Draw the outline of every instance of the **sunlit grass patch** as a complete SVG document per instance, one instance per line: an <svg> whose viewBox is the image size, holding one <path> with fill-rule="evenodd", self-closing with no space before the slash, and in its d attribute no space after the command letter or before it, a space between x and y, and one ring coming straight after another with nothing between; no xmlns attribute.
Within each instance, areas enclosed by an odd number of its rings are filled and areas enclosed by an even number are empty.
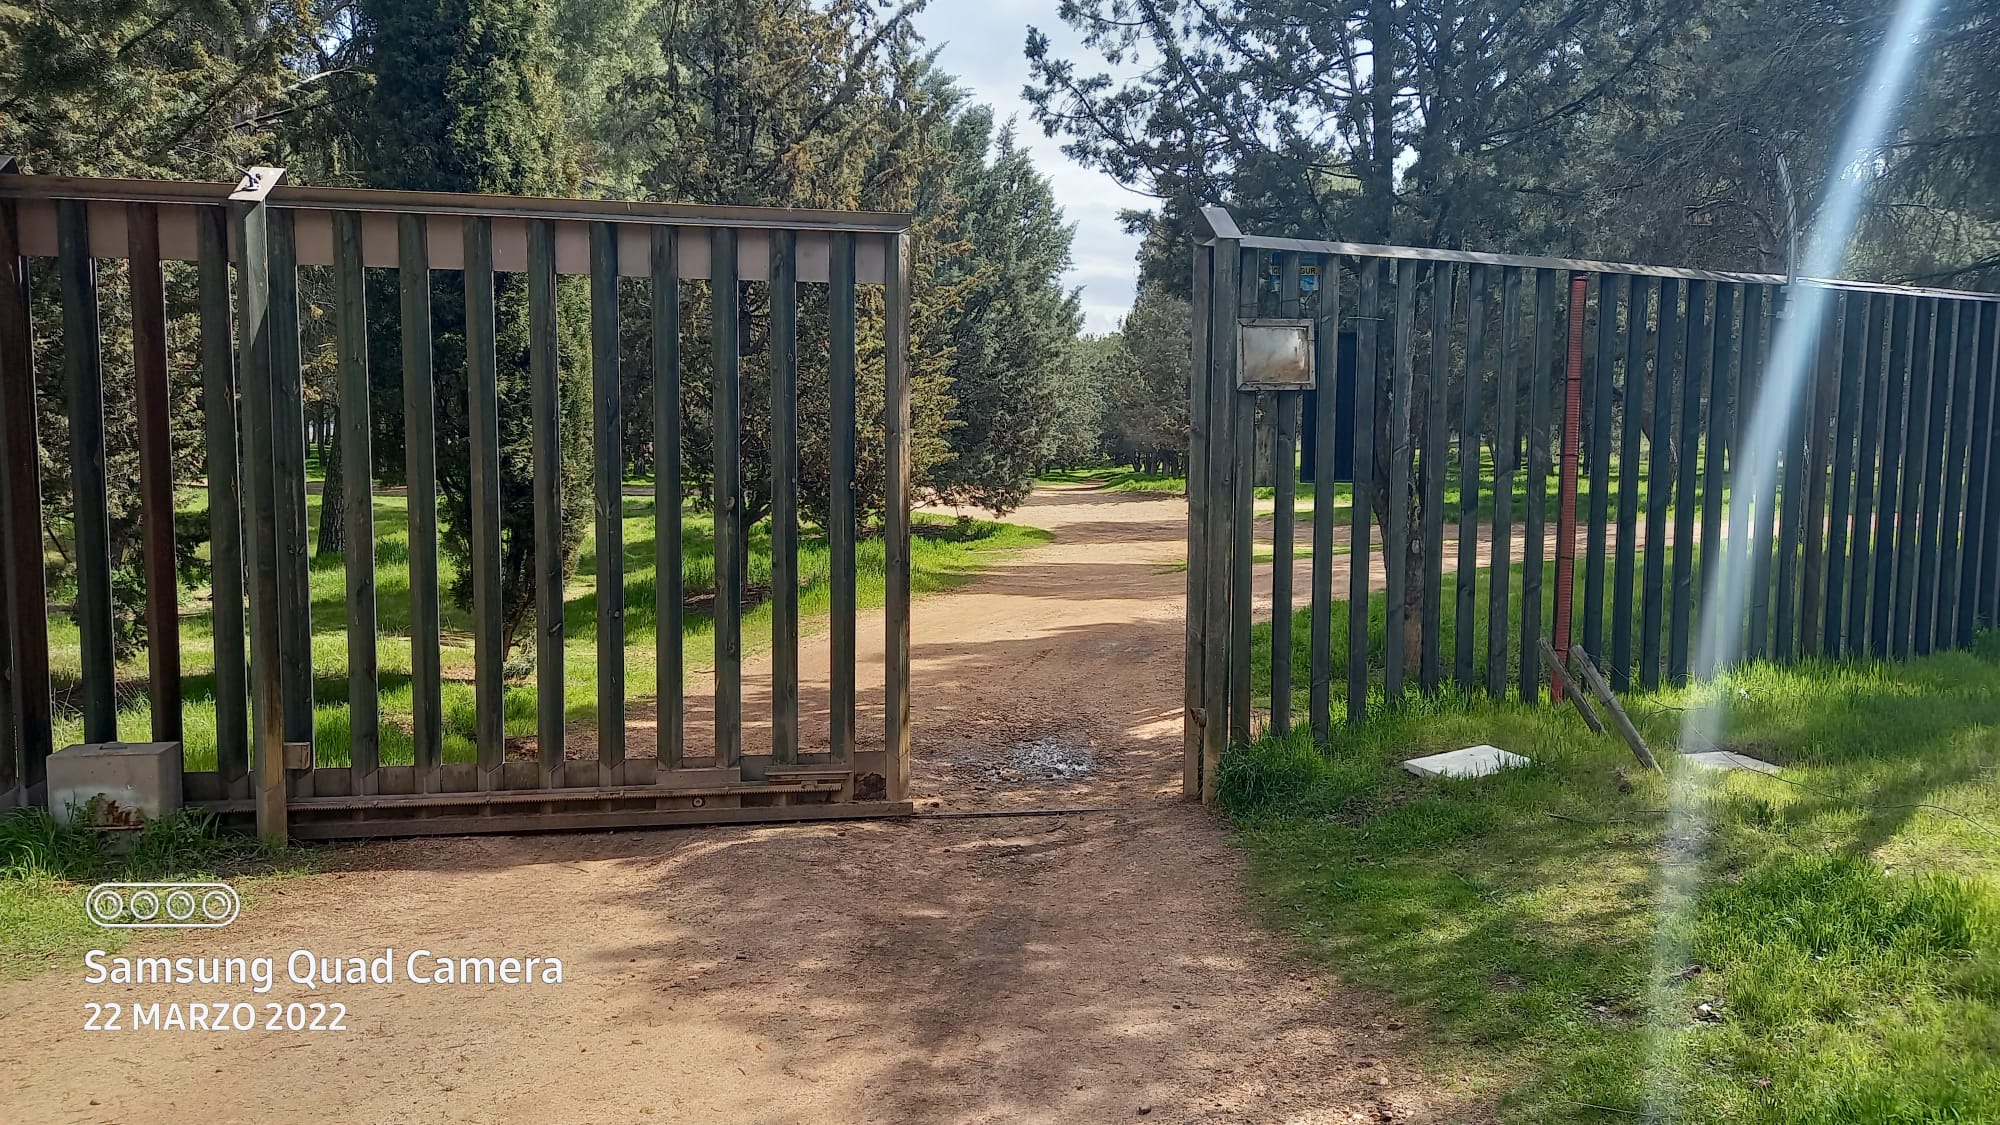
<svg viewBox="0 0 2000 1125"><path fill-rule="evenodd" d="M1676 1120L1766 1122L2000 1120L2000 655L2000 642L1987 635L1975 653L1947 652L1903 663L1810 661L1788 667L1750 665L1704 686L1625 699L1654 747L1675 747L1685 709L1718 700L1728 745L1786 765L1783 777L1691 774L1700 866L1695 898L1661 947L1660 871L1669 824L1667 780L1639 771L1621 741L1591 735L1571 712L1452 693L1391 708L1377 699L1368 724L1314 748L1304 735L1265 739L1225 760L1221 793L1253 862L1251 882L1266 916L1337 973L1383 990L1423 1020L1426 1069L1514 1122L1634 1120L1665 1111ZM1400 760L1485 741L1529 756L1532 767L1470 782L1421 781L1398 768ZM1659 948L1685 950L1684 963L1659 965Z"/></svg>

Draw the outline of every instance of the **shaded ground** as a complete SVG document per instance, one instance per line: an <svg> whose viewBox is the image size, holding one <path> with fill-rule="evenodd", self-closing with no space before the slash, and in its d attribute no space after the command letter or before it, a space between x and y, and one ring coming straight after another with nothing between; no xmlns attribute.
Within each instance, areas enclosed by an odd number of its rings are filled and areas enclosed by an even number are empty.
<svg viewBox="0 0 2000 1125"><path fill-rule="evenodd" d="M1114 812L1060 816L395 842L343 849L334 873L276 886L227 931L143 943L131 952L276 956L300 947L331 956L397 951L397 984L324 986L317 996L282 981L268 997L230 988L85 986L80 968L0 989L0 1066L8 1121L904 1122L1163 1121L1337 1122L1429 1119L1448 1109L1398 1059L1403 1025L1369 999L1288 964L1282 945L1244 918L1240 861L1210 813L1179 801L1182 501L1064 488L1037 494L1018 518L1053 530L1054 543L1010 557L966 589L918 602L915 617L917 795L921 809L1115 805ZM83 1033L87 1001L281 1000L345 1001L348 1033ZM400 979L403 956L418 946L451 956L560 956L567 967L562 985L414 986ZM862 743L880 745L881 621L876 613L862 623ZM802 652L804 741L825 740L824 642ZM761 714L767 687L760 663L746 681L747 712ZM649 750L650 731L634 729L631 753ZM706 739L706 719L693 717L690 742Z"/></svg>

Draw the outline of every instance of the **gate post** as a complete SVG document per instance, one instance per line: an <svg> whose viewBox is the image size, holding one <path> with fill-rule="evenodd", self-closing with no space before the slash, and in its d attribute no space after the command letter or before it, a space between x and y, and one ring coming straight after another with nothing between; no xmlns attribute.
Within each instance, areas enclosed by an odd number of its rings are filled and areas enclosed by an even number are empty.
<svg viewBox="0 0 2000 1125"><path fill-rule="evenodd" d="M274 433L267 194L283 174L283 169L253 168L230 198L231 221L237 250L237 318L245 475L250 487L250 517L243 544L250 589L252 700L252 771L258 836L268 841L283 842L288 837L279 609L279 555Z"/></svg>
<svg viewBox="0 0 2000 1125"><path fill-rule="evenodd" d="M911 648L910 617L911 458L910 439L911 391L908 362L910 319L908 271L910 244L907 232L890 237L885 265L886 315L885 333L886 509L885 548L886 590L885 715L885 797L892 802L908 800L911 762L910 711Z"/></svg>
<svg viewBox="0 0 2000 1125"><path fill-rule="evenodd" d="M52 751L52 701L48 660L46 579L42 553L42 507L27 258L21 253L17 209L11 202L0 208L0 574L4 574L4 642L0 642L0 668L8 731L0 739L0 808L7 807L10 792L22 806L37 802L34 790L45 782L46 761ZM0 175L19 175L19 164L13 156L0 156Z"/></svg>
<svg viewBox="0 0 2000 1125"><path fill-rule="evenodd" d="M1238 465L1233 381L1241 267L1241 233L1226 209L1206 206L1197 215L1198 264L1205 254L1207 270L1197 270L1196 340L1200 342L1191 381L1191 456L1199 449L1200 465L1190 458L1189 644L1199 652L1199 693L1187 692L1199 701L1200 739L1199 792L1203 804L1215 803L1220 762L1230 736L1230 676L1248 676L1248 668L1231 669L1231 589L1237 521L1251 517L1236 506ZM1200 517L1194 518L1198 494Z"/></svg>
<svg viewBox="0 0 2000 1125"><path fill-rule="evenodd" d="M1196 802L1202 799L1204 728L1206 721L1204 685L1207 589L1206 528L1209 512L1206 479L1209 440L1208 393L1211 366L1207 311L1214 257L1213 245L1197 241L1193 246L1191 286L1191 350L1189 392L1189 446L1185 468L1187 484L1187 589L1185 613L1184 677L1184 739L1183 798Z"/></svg>

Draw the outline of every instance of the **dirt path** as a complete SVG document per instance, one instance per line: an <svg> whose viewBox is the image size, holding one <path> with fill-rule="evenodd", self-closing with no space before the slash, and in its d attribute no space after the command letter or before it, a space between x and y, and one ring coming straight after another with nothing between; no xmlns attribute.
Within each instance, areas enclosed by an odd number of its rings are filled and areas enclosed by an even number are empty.
<svg viewBox="0 0 2000 1125"><path fill-rule="evenodd" d="M1051 529L1053 543L1012 557L967 588L920 601L915 611L919 806L1114 805L1116 812L1086 815L394 842L341 850L336 872L269 887L230 929L180 940L152 939L132 953L275 956L281 980L267 997L234 988L85 986L80 967L0 989L0 1065L9 1122L443 1121L458 1122L1330 1122L1427 1120L1445 1109L1395 1057L1407 1032L1371 1000L1288 963L1280 943L1246 920L1238 860L1211 814L1178 800L1183 508L1178 499L1063 490L1039 493L1017 518ZM282 1001L345 1001L348 1033L83 1033L86 1001ZM402 960L417 947L455 956L556 956L565 964L561 985L410 985ZM324 986L316 997L282 979L289 952L375 956L395 949L397 983ZM864 672L864 734L879 742L879 666L871 694ZM823 738L824 704L807 685L805 739ZM862 660L880 662L880 616L863 624ZM825 658L810 646L805 673L823 676Z"/></svg>

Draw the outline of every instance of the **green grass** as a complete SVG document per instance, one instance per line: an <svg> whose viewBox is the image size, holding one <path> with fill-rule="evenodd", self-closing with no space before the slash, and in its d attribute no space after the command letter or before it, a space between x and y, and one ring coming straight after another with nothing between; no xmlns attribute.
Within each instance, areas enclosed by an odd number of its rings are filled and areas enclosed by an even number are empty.
<svg viewBox="0 0 2000 1125"><path fill-rule="evenodd" d="M1304 737L1267 738L1226 758L1220 788L1251 863L1250 885L1267 919L1333 972L1383 991L1421 1020L1418 1042L1430 1079L1514 1122L1668 1120L1797 1123L2000 1121L2000 637L1985 635L1974 652L1945 652L1914 661L1751 665L1701 687L1627 696L1627 708L1655 748L1676 747L1683 709L1719 699L1727 709L1724 743L1786 765L1785 779L1685 773L1686 803L1705 830L1669 823L1669 780L1639 772L1621 741L1590 734L1570 711L1447 693L1393 708L1374 698L1370 722L1315 749ZM1472 782L1423 782L1396 768L1407 757L1484 741L1529 755L1533 767ZM1686 909L1663 916L1660 870L1669 831L1699 845L1698 881ZM1713 1023L1693 1016L1703 1002L1721 1016ZM1370 617L1379 654L1380 597ZM1344 605L1333 619L1344 645Z"/></svg>
<svg viewBox="0 0 2000 1125"><path fill-rule="evenodd" d="M412 761L409 554L406 503L400 495L375 497L378 649L383 762L402 765ZM342 559L316 556L310 569L316 714L316 761L324 767L348 764L346 598ZM960 585L1001 555L1046 541L1047 533L1019 525L918 515L913 525L912 588L919 596ZM627 697L636 705L656 694L655 512L652 498L628 496L624 500ZM215 769L214 642L206 589L183 593L182 646L187 769ZM594 538L586 530L581 560L565 594L565 707L571 722L592 722L596 705L596 611ZM444 597L443 708L446 762L474 761L474 668L471 615ZM691 512L683 515L683 573L688 600L683 637L690 672L712 664L712 623L704 599L714 591L713 520ZM59 708L54 734L57 747L81 741L82 721L73 704L82 667L77 628L66 611L50 617L51 662ZM800 611L807 634L823 623L830 597L828 548L823 537L807 529L800 548ZM137 741L151 729L143 651L120 663L119 736ZM536 701L531 658L516 650L505 694L505 728L509 737L534 733ZM880 605L884 596L883 542L865 539L858 545L858 599L862 609ZM768 590L770 578L769 528L761 523L750 532L749 581L753 591ZM744 617L744 646L750 652L769 645L770 607L760 594ZM455 573L449 558L440 558L441 586L448 590ZM317 528L320 496L309 496L309 521Z"/></svg>
<svg viewBox="0 0 2000 1125"><path fill-rule="evenodd" d="M1149 473L1131 466L1116 466L1085 469L1056 470L1045 474L1039 481L1049 484L1090 485L1114 492L1132 492L1184 494L1186 483L1184 476Z"/></svg>
<svg viewBox="0 0 2000 1125"><path fill-rule="evenodd" d="M269 848L248 837L218 831L213 816L201 810L187 810L150 822L124 854L113 854L99 835L81 828L59 825L47 811L26 808L0 815L0 981L30 977L71 960L90 948L114 950L122 946L131 931L100 928L89 920L83 901L89 886L102 881L152 881L226 878L248 898L268 879L310 871L314 857L304 850Z"/></svg>

